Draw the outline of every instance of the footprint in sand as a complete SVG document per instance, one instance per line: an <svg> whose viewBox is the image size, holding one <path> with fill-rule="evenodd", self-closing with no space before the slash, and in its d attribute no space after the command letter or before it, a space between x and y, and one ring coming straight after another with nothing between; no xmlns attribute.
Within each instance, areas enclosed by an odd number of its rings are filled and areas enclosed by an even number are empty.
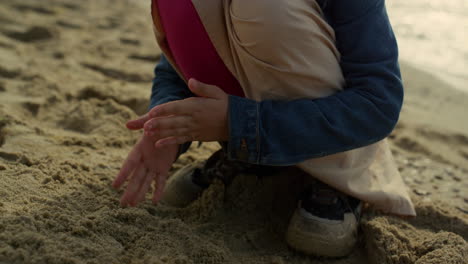
<svg viewBox="0 0 468 264"><path fill-rule="evenodd" d="M58 20L57 22L56 20L56 24L59 26L70 29L82 29L82 26L62 20Z"/></svg>
<svg viewBox="0 0 468 264"><path fill-rule="evenodd" d="M0 42L0 46L1 48L10 49L14 49L14 46L3 42Z"/></svg>
<svg viewBox="0 0 468 264"><path fill-rule="evenodd" d="M422 128L424 129L418 129L417 131L419 135L427 138L431 140L436 140L442 142L450 142L456 145L461 146L459 145L468 146L468 138L466 135L455 133L444 133Z"/></svg>
<svg viewBox="0 0 468 264"><path fill-rule="evenodd" d="M151 55L147 54L146 55L138 54L130 54L128 57L129 59L142 61L147 62L154 64L160 60L161 56L160 54L155 55Z"/></svg>
<svg viewBox="0 0 468 264"><path fill-rule="evenodd" d="M81 7L78 5L71 3L62 3L62 6L67 9L75 11L80 10L81 10Z"/></svg>
<svg viewBox="0 0 468 264"><path fill-rule="evenodd" d="M113 96L104 94L102 91L92 86L88 86L83 89L77 94L77 99L82 100L88 100L92 98L101 99L99 100L113 99L117 101Z"/></svg>
<svg viewBox="0 0 468 264"><path fill-rule="evenodd" d="M8 69L3 67L0 64L0 77L9 79L13 79L16 78L21 75L21 71L19 70Z"/></svg>
<svg viewBox="0 0 468 264"><path fill-rule="evenodd" d="M424 154L429 155L430 153L430 151L426 148L416 141L408 137L401 137L395 142L397 146L401 147L401 148L411 152Z"/></svg>
<svg viewBox="0 0 468 264"><path fill-rule="evenodd" d="M468 152L463 151L459 151L459 153L464 159L468 160Z"/></svg>
<svg viewBox="0 0 468 264"><path fill-rule="evenodd" d="M1 119L0 120L0 147L2 147L4 145L5 141L5 135L4 128L7 124L7 122Z"/></svg>
<svg viewBox="0 0 468 264"><path fill-rule="evenodd" d="M121 105L125 106L131 109L138 114L142 114L146 112L147 108L147 98L128 98L126 99L117 97L111 94L107 94L101 90L95 87L91 86L87 86L78 93L77 99L82 100L88 100L94 98L101 100L112 99L117 103Z"/></svg>
<svg viewBox="0 0 468 264"><path fill-rule="evenodd" d="M23 155L15 153L0 151L0 159L3 159L12 162L17 162L27 166L32 166L33 164L33 162L27 157Z"/></svg>
<svg viewBox="0 0 468 264"><path fill-rule="evenodd" d="M121 39L120 37L120 42L123 44L127 45L138 46L140 45L140 41L137 39L128 38L122 37Z"/></svg>
<svg viewBox="0 0 468 264"><path fill-rule="evenodd" d="M151 76L142 74L132 73L125 72L120 70L114 69L109 68L94 64L86 63L84 63L80 64L84 67L100 73L106 76L117 80L121 80L123 81L139 83L144 82L151 82L152 80Z"/></svg>
<svg viewBox="0 0 468 264"><path fill-rule="evenodd" d="M96 128L92 121L96 113L92 108L91 104L85 103L87 104L80 104L75 107L68 113L64 117L58 124L63 128L72 131L85 134L89 134L91 132Z"/></svg>
<svg viewBox="0 0 468 264"><path fill-rule="evenodd" d="M5 24L16 24L14 21L4 17L0 17L0 22L2 25Z"/></svg>
<svg viewBox="0 0 468 264"><path fill-rule="evenodd" d="M33 12L44 15L53 15L56 13L52 10L48 9L44 7L38 6L33 6L21 4L15 4L17 5L13 5L13 8L19 11L24 12Z"/></svg>
<svg viewBox="0 0 468 264"><path fill-rule="evenodd" d="M109 30L118 28L121 24L121 23L122 22L117 19L112 17L108 17L110 18L107 18L103 21L97 23L97 28L104 30Z"/></svg>
<svg viewBox="0 0 468 264"><path fill-rule="evenodd" d="M34 26L24 31L7 31L3 32L4 35L12 39L23 42L28 43L30 43L52 39L54 35L51 30L45 27L39 26Z"/></svg>
<svg viewBox="0 0 468 264"><path fill-rule="evenodd" d="M17 153L12 153L1 151L0 152L0 158L1 158L8 161L16 161L20 159L20 155L16 154Z"/></svg>
<svg viewBox="0 0 468 264"><path fill-rule="evenodd" d="M126 107L124 107L113 100L102 100L90 99L92 100L69 101L68 110L60 114L61 118L57 121L57 125L63 129L87 135L100 135L108 137L110 131L115 131L115 135L122 133L127 133L127 131L121 129L124 123L131 118L133 113Z"/></svg>
<svg viewBox="0 0 468 264"><path fill-rule="evenodd" d="M59 144L66 146L77 146L89 148L96 150L98 148L94 142L92 141L94 140L86 139L82 139L75 137L68 137L64 139L63 139L61 143Z"/></svg>
<svg viewBox="0 0 468 264"><path fill-rule="evenodd" d="M26 110L28 110L33 116L37 116L38 113L41 105L37 103L31 102L26 102L22 103L22 105Z"/></svg>
<svg viewBox="0 0 468 264"><path fill-rule="evenodd" d="M445 163L449 163L445 158L440 155L434 153L429 149L422 144L418 142L418 141L406 136L401 136L403 137L396 138L394 141L395 145L399 147L404 150L405 150L414 154L421 154L425 156L429 157L434 160Z"/></svg>

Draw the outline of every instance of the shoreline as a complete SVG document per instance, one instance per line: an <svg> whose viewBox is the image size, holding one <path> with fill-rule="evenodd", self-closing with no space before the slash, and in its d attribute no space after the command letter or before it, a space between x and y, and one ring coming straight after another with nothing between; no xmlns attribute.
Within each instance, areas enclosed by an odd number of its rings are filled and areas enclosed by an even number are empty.
<svg viewBox="0 0 468 264"><path fill-rule="evenodd" d="M427 68L427 66L420 65L416 62L405 59L400 59L400 63L402 66L402 68L409 67L417 69L423 73L430 75L437 79L441 82L445 83L444 87L448 87L464 93L468 95L468 76L460 76L452 75L440 72L437 72L437 68Z"/></svg>
<svg viewBox="0 0 468 264"><path fill-rule="evenodd" d="M468 76L466 69L468 66L468 49L466 44L468 41L468 37L465 33L466 30L463 25L467 25L468 21L468 4L463 0L454 0L447 2L443 2L435 0L415 0L411 1L399 0L393 0L386 3L389 16L391 20L394 31L398 41L401 59L411 62L415 66L431 73L448 82L457 89L467 92Z"/></svg>

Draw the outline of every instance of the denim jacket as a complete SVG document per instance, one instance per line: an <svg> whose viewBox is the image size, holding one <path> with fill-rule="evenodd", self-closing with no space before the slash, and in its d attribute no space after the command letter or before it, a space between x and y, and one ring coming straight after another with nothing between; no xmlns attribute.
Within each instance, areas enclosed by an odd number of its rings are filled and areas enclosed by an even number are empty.
<svg viewBox="0 0 468 264"><path fill-rule="evenodd" d="M323 10L325 18L335 31L337 47L341 54L340 64L345 80L345 86L343 91L324 98L291 100L287 101L271 100L257 101L230 95L228 111L229 119L229 141L224 143L229 159L264 165L281 166L293 165L308 159L329 155L369 145L385 138L390 134L398 120L403 100L403 88L398 61L398 50L396 40L387 15L384 0L317 0ZM163 55L156 68L152 89L150 108L168 102L194 96ZM184 144L181 148L181 153L187 150L190 144Z"/></svg>

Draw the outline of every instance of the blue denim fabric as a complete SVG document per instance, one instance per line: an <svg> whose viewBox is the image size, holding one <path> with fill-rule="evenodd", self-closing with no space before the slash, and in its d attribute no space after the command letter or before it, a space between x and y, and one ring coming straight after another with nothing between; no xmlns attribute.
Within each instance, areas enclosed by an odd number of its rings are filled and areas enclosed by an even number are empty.
<svg viewBox="0 0 468 264"><path fill-rule="evenodd" d="M328 23L335 29L338 49L342 55L340 63L346 83L343 91L324 98L283 101L267 100L259 102L245 98L229 96L229 141L225 144L229 159L264 165L281 166L292 165L311 158L320 157L361 147L380 141L390 134L398 120L403 100L403 89L398 61L398 50L396 40L387 15L384 0L319 0ZM183 99L192 95L164 57L156 67L151 100L151 107L167 101Z"/></svg>
<svg viewBox="0 0 468 264"><path fill-rule="evenodd" d="M178 75L164 56L161 56L159 63L155 66L154 73L155 77L153 78L149 109L151 109L156 106L162 104L169 102L183 99L195 96L188 88L184 81ZM180 145L178 156L183 153L187 151L191 144L191 142Z"/></svg>

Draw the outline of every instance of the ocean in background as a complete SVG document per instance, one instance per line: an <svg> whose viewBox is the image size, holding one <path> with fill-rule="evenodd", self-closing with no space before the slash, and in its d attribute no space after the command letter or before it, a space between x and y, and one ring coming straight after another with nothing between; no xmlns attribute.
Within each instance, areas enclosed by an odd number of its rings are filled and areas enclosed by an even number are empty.
<svg viewBox="0 0 468 264"><path fill-rule="evenodd" d="M386 2L389 15L396 35L399 43L400 51L400 59L413 65L423 70L427 71L448 82L457 88L468 92L468 0L388 0Z"/></svg>

